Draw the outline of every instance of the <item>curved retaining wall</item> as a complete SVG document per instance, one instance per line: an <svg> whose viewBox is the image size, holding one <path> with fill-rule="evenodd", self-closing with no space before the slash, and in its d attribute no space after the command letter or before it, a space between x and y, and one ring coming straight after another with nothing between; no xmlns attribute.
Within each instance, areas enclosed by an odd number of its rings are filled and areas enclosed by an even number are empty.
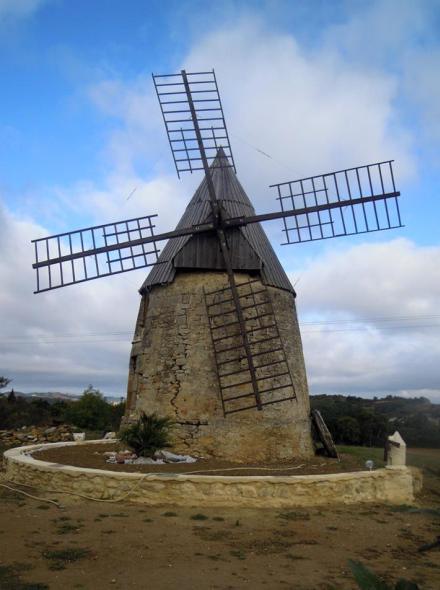
<svg viewBox="0 0 440 590"><path fill-rule="evenodd" d="M367 471L320 475L282 476L241 476L237 477L165 474L147 474L111 471L69 466L37 460L30 455L37 450L84 443L71 442L27 446L11 449L4 453L6 465L6 478L13 483L29 485L41 490L72 493L104 500L126 499L130 501L152 505L162 505L166 504L205 507L237 506L246 507L272 507L276 508L295 507L305 507L343 503L410 503L414 501L414 487L421 483L410 468L389 468ZM102 444L109 441L87 441L86 444Z"/></svg>

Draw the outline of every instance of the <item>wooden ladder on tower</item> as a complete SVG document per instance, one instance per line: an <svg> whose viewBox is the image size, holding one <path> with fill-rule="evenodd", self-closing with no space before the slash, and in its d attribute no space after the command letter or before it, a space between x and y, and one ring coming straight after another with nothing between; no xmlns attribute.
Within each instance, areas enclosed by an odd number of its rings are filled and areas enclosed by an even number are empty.
<svg viewBox="0 0 440 590"><path fill-rule="evenodd" d="M225 415L284 401L297 399L295 390L268 289L258 280L250 280L236 284L241 314L237 313L237 308L230 285L213 291L205 292L205 301L212 340L222 406ZM251 379L253 369L255 378ZM244 346L247 338L248 347Z"/></svg>

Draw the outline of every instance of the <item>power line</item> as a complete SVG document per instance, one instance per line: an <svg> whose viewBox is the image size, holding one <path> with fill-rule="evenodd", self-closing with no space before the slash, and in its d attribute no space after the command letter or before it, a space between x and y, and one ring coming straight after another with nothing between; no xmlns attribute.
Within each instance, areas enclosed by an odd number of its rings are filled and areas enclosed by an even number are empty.
<svg viewBox="0 0 440 590"><path fill-rule="evenodd" d="M360 323L364 322L373 323L382 322L405 321L418 321L425 320L440 319L440 315L436 314L426 315L402 316L394 316L371 318L347 319L327 320L311 321L301 322L301 326L310 325L323 325L345 323Z"/></svg>
<svg viewBox="0 0 440 590"><path fill-rule="evenodd" d="M318 333L320 334L333 332L365 332L370 330L366 325L365 327L338 329L314 330L302 330L301 333ZM427 328L435 328L440 329L440 324L421 324L423 325L403 326L391 326L381 327L380 330L393 330Z"/></svg>
<svg viewBox="0 0 440 590"><path fill-rule="evenodd" d="M433 320L440 319L440 315L433 315L396 316L392 317L349 319L328 320L301 322L300 327L304 328L301 333L320 333L320 334L332 332L362 332L367 331L371 328L365 325L361 326L358 324L365 323L398 322L396 326L383 326L377 327L381 330L391 330L429 328L440 328L440 323L429 323L405 325L400 322L408 322ZM127 336L132 336L134 331L114 331L112 332L98 332L66 333L54 334L49 336L36 338L26 338L0 339L0 343L58 344L67 343L71 344L82 343L127 342ZM323 326L323 327L337 325L342 324L344 328L335 328L331 327L323 330L309 328ZM118 338L107 338L113 336Z"/></svg>

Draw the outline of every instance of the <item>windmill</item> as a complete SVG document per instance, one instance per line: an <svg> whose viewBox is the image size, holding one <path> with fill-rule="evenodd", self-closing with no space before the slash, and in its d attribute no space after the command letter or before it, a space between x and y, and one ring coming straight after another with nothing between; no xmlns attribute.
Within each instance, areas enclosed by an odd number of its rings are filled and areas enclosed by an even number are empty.
<svg viewBox="0 0 440 590"><path fill-rule="evenodd" d="M142 410L171 415L178 424L177 443L189 451L237 460L279 459L311 454L310 415L306 375L295 308L294 291L263 230L261 222L282 219L286 245L402 227L391 160L272 185L280 210L258 215L235 175L235 164L214 71L189 73L184 70L177 74L152 75L177 173L204 171L204 177L175 230L154 235L155 214L87 228L34 240L37 293L145 267L153 267L140 290L142 296L130 360L126 421L132 419ZM160 255L158 244L168 241Z"/></svg>

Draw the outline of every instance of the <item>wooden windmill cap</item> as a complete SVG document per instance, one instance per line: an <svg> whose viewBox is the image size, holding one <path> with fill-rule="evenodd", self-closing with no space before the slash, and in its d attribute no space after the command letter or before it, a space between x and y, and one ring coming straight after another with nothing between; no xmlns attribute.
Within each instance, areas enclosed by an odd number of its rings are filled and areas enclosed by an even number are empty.
<svg viewBox="0 0 440 590"><path fill-rule="evenodd" d="M224 268L215 233L208 233L171 238L162 251L157 264L153 267L140 290L141 295L156 285L164 285L173 282L177 270L223 270ZM289 291L296 294L260 223L253 223L227 231L227 236L234 270L258 272L265 284ZM223 217L228 218L255 215L255 209L240 183L223 150L220 146L210 167L212 180ZM211 205L206 178L204 178L195 192L176 228L181 229L212 221Z"/></svg>

